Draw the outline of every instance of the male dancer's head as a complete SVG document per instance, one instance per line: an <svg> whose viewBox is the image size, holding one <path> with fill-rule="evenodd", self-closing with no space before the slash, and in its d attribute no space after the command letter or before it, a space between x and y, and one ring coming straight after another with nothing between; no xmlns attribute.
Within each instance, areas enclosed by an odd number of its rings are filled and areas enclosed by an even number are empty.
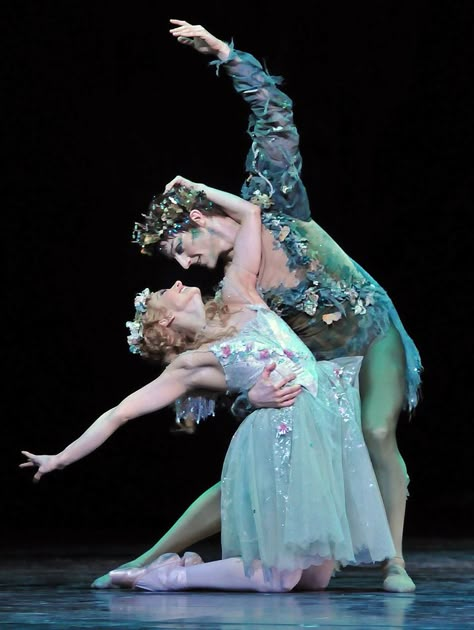
<svg viewBox="0 0 474 630"><path fill-rule="evenodd" d="M151 255L159 253L175 260L186 270L193 265L200 265L214 270L219 258L231 259L235 235L238 229L238 223L227 216L219 206L208 200L203 192L190 189L182 185L175 185L168 191L154 197L150 204L148 214L144 214L145 222L135 224L133 238L133 242L140 244L142 253Z"/></svg>

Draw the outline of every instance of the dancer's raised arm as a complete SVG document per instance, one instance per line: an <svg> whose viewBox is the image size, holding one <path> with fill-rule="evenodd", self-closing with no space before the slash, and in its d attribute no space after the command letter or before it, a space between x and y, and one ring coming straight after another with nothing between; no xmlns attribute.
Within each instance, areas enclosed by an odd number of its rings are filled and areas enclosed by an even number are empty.
<svg viewBox="0 0 474 630"><path fill-rule="evenodd" d="M263 210L284 213L298 219L309 220L311 216L307 192L301 179L302 161L299 146L299 134L294 122L292 99L277 86L282 83L282 78L271 76L253 55L239 50L214 36L201 25L193 25L181 20L170 20L175 26L170 32L181 43L188 44L200 53L215 55L218 59L210 63L217 66L218 72L221 67L231 79L235 90L249 106L251 111L247 131L251 138L252 144L246 159L245 168L248 174L241 191L243 197L259 205Z"/></svg>

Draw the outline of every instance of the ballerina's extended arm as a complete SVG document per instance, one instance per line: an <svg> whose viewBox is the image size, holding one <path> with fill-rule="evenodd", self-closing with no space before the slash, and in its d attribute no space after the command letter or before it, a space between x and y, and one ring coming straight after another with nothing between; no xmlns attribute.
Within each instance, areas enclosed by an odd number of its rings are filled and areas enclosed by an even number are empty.
<svg viewBox="0 0 474 630"><path fill-rule="evenodd" d="M21 468L36 466L38 469L34 476L34 481L39 481L43 475L66 466L84 457L95 450L107 440L117 429L130 420L164 408L191 391L199 389L222 392L226 390L225 378L221 368L211 352L193 352L180 354L163 372L158 378L125 398L121 403L102 414L80 437L56 455L36 455L27 451L21 452L29 461L19 464ZM236 284L248 295L255 291L255 280L260 261L261 250L260 233L260 211L259 207L234 195L180 178L180 182L190 187L203 189L212 201L219 203L224 201L229 208L245 206L245 213L236 236L234 251L234 258L225 276Z"/></svg>
<svg viewBox="0 0 474 630"><path fill-rule="evenodd" d="M21 451L28 461L20 464L20 468L34 467L38 468L33 478L36 483L45 474L65 467L91 453L104 443L115 431L130 420L164 408L171 404L179 397L194 389L207 389L215 391L225 391L226 385L223 372L210 352L191 352L180 355L166 368L158 378L125 398L116 406L103 413L81 436L56 455L36 455L27 451Z"/></svg>

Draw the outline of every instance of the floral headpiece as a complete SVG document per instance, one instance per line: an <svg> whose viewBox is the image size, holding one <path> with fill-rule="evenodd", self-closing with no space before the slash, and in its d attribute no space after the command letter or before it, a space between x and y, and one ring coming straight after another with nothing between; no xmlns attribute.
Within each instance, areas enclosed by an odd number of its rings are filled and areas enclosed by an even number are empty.
<svg viewBox="0 0 474 630"><path fill-rule="evenodd" d="M154 196L148 208L149 213L141 215L147 220L143 223L135 223L131 241L141 245L141 253L151 255L154 249L155 244L175 236L179 233L187 230L190 222L189 214L193 207L205 212L210 210L214 205L206 196L203 191L193 189L177 184L170 191Z"/></svg>
<svg viewBox="0 0 474 630"><path fill-rule="evenodd" d="M134 301L135 311L135 316L133 321L127 321L126 326L129 330L130 334L127 336L127 340L129 347L129 351L135 354L141 354L141 343L143 339L143 315L147 309L147 301L151 294L150 289L146 288L143 291L137 294Z"/></svg>

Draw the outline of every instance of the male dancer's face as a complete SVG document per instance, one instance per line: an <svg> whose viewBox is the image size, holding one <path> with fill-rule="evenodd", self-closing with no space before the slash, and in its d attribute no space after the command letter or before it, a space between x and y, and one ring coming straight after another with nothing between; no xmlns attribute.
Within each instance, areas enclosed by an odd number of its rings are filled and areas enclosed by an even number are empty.
<svg viewBox="0 0 474 630"><path fill-rule="evenodd" d="M204 227L196 227L187 232L183 232L161 243L161 250L166 256L175 260L185 269L195 265L199 265L213 270L216 266L219 258L227 256L233 247L232 243L217 234L212 228Z"/></svg>

